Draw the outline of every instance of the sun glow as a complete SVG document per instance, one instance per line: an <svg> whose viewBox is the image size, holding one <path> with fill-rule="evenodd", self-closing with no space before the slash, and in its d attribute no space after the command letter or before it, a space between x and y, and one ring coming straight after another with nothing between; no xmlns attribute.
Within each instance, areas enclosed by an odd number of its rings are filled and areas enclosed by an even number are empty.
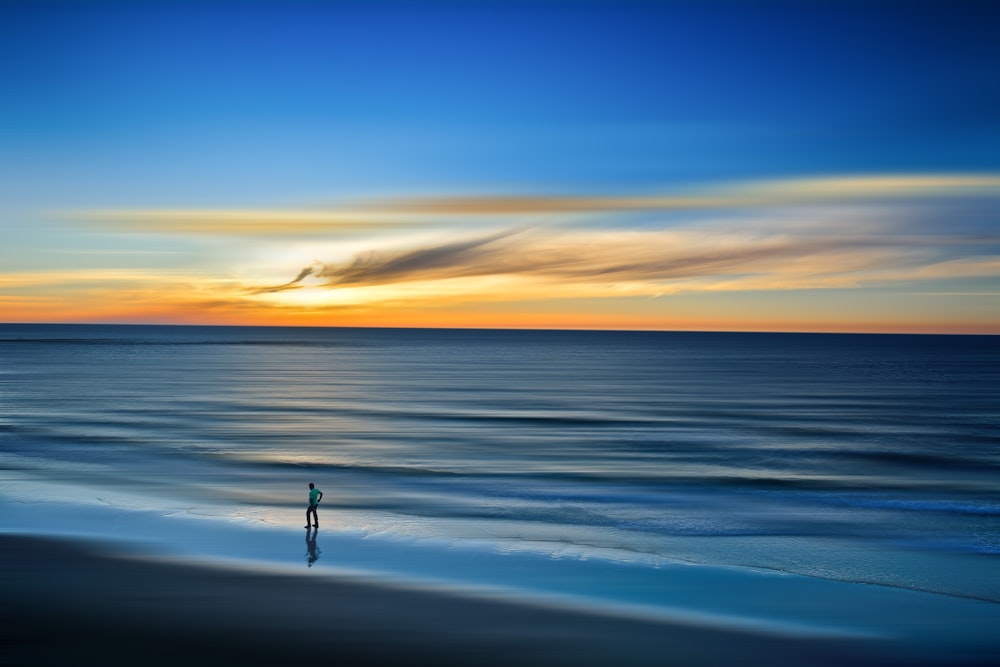
<svg viewBox="0 0 1000 667"><path fill-rule="evenodd" d="M913 202L931 195L946 215L961 217L966 195L1000 197L1000 176L885 175L698 187L670 197L522 197L391 199L341 209L265 210L124 210L87 212L89 238L118 243L105 254L122 262L122 267L38 269L0 273L0 299L7 321L102 321L320 325L792 330L1000 330L1000 312L981 297L996 292L1000 274L996 237L952 226L946 233L915 218ZM947 324L918 316L909 304L917 300L929 311L949 312ZM155 256L162 267L149 266L142 258ZM166 250L161 242L172 237L177 243ZM852 306L840 295L852 293Z"/></svg>

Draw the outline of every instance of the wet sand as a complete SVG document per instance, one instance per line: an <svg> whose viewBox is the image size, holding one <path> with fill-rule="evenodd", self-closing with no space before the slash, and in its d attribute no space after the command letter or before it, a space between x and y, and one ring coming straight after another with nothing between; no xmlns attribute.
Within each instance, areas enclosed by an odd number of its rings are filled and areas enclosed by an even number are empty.
<svg viewBox="0 0 1000 667"><path fill-rule="evenodd" d="M23 665L87 664L98 665L284 664L391 665L840 665L933 664L890 644L854 640L807 639L689 624L648 621L520 603L303 574L272 574L130 557L97 544L30 537L0 536L0 643L0 663Z"/></svg>

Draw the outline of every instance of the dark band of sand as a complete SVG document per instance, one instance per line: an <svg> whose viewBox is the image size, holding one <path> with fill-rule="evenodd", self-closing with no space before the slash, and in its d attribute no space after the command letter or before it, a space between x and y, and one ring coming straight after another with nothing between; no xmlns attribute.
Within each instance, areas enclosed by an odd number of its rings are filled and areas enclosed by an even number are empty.
<svg viewBox="0 0 1000 667"><path fill-rule="evenodd" d="M913 656L899 656L885 646L866 643L779 637L693 625L647 622L597 614L337 580L326 577L260 574L126 558L77 542L5 536L0 537L0 576L3 605L0 614L0 662L7 664L178 665L209 664L462 665L854 665L917 664Z"/></svg>

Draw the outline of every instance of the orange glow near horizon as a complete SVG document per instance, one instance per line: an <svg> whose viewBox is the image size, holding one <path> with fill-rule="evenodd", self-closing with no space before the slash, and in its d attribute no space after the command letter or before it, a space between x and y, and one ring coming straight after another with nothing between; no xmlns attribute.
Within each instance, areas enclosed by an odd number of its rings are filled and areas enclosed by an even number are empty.
<svg viewBox="0 0 1000 667"><path fill-rule="evenodd" d="M7 323L81 323L254 326L417 328L700 331L872 333L976 334L999 335L1000 325L986 321L960 321L843 319L802 316L798 318L778 313L766 318L763 313L755 318L652 313L599 313L519 307L515 306L492 311L478 306L463 308L408 307L390 308L361 307L336 310L282 309L252 306L235 308L192 301L154 304L115 304L102 299L100 304L81 302L64 304L52 299L22 303L5 299L0 302Z"/></svg>
<svg viewBox="0 0 1000 667"><path fill-rule="evenodd" d="M952 222L970 192L974 203L1000 195L1000 176L926 176L817 179L700 189L665 197L445 197L377 202L345 209L282 211L131 210L95 212L63 222L63 230L76 236L61 251L62 266L0 273L0 321L297 326L552 329L886 332L1000 334L1000 266L993 235L984 233L976 217L965 232ZM921 213L926 198L932 197L947 228Z"/></svg>

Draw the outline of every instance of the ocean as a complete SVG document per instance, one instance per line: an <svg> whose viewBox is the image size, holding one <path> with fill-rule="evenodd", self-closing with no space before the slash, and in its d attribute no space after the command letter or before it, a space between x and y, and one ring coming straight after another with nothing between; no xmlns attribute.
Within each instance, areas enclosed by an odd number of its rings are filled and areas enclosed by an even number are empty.
<svg viewBox="0 0 1000 667"><path fill-rule="evenodd" d="M899 609L961 610L961 620L938 621L938 641L981 642L995 631L1000 600L1000 337L973 336L56 325L0 325L0 532L63 535L132 542L167 553L340 573L347 572L650 612L819 629L928 635L925 627ZM309 481L324 491L318 536L302 539Z"/></svg>

